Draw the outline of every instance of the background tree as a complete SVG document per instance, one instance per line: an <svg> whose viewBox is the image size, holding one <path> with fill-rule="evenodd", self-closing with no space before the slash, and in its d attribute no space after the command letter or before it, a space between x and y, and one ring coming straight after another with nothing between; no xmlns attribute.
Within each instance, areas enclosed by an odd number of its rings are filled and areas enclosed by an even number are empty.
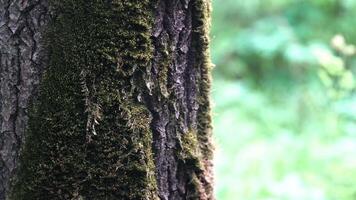
<svg viewBox="0 0 356 200"><path fill-rule="evenodd" d="M1 80L0 191L0 199L102 199L213 199L212 188L212 168L211 125L209 95L210 85L210 67L208 48L208 33L210 2L206 0L120 0L106 1L62 0L36 1L0 1Z"/></svg>

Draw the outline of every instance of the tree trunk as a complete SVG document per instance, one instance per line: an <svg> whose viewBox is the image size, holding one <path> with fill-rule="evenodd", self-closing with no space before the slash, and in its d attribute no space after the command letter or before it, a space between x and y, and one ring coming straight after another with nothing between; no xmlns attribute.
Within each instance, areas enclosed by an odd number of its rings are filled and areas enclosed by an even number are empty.
<svg viewBox="0 0 356 200"><path fill-rule="evenodd" d="M0 72L1 78L0 115L0 200L11 199L15 200L82 199L94 200L109 199L160 199L164 200L197 199L213 199L212 178L212 163L211 124L209 94L210 88L210 67L208 48L209 42L208 35L210 8L210 0L31 0L0 0Z"/></svg>
<svg viewBox="0 0 356 200"><path fill-rule="evenodd" d="M30 100L36 93L42 71L45 65L43 54L43 46L40 41L42 37L41 30L48 20L48 6L46 2L38 0L30 1L0 0L0 200L4 200L9 190L9 181L14 175L18 162L19 150L24 141L24 135L28 119L28 109Z"/></svg>

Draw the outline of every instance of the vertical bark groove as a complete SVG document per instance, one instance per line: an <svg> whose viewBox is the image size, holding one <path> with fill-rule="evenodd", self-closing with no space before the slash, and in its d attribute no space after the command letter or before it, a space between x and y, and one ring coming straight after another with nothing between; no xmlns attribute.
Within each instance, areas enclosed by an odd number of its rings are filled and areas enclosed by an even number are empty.
<svg viewBox="0 0 356 200"><path fill-rule="evenodd" d="M34 97L37 89L42 71L44 67L45 57L44 57L42 45L40 45L42 27L45 25L48 19L48 6L45 1L37 0L30 1L10 0L1 0L0 3L0 200L4 200L5 196L9 189L10 181L13 177L18 163L19 151L24 139L25 130L28 118L27 113L30 100Z"/></svg>

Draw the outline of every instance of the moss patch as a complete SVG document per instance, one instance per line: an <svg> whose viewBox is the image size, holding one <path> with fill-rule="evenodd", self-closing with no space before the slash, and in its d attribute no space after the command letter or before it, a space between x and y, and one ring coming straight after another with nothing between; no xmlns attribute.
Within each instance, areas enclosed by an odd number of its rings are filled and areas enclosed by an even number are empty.
<svg viewBox="0 0 356 200"><path fill-rule="evenodd" d="M154 1L144 0L115 0L111 1L97 0L90 1L78 0L49 0L54 15L45 35L49 53L49 65L46 70L40 86L40 92L38 100L31 109L26 144L22 152L18 180L14 187L12 198L16 200L81 199L157 199L153 158L151 150L152 134L149 126L151 119L150 113L138 100L137 96L144 90L143 77L152 57L151 32L153 17Z"/></svg>
<svg viewBox="0 0 356 200"><path fill-rule="evenodd" d="M213 149L211 141L212 129L211 107L210 102L211 80L212 80L211 76L212 64L210 58L209 44L210 42L209 36L211 11L211 2L208 0L195 0L194 22L194 46L196 50L197 54L197 66L200 67L200 71L201 81L199 85L200 94L198 97L199 106L198 117L198 140L205 158L211 161L213 154Z"/></svg>
<svg viewBox="0 0 356 200"><path fill-rule="evenodd" d="M201 79L199 85L199 91L198 100L199 106L197 118L198 123L197 134L198 142L202 155L202 173L197 173L200 185L194 184L199 191L201 199L213 199L213 166L212 162L214 149L212 141L212 122L210 98L211 85L212 77L211 79L212 64L210 58L209 46L210 42L209 36L211 12L211 0L197 0L194 3L193 19L194 18L193 24L194 40L193 45L197 53L196 56L197 61L196 65L200 68L200 73Z"/></svg>
<svg viewBox="0 0 356 200"><path fill-rule="evenodd" d="M200 162L202 157L201 152L199 146L197 135L196 131L188 131L188 132L181 135L181 139L180 142L181 146L181 150L179 156L180 156L180 160L189 168L193 170L201 171L202 166Z"/></svg>

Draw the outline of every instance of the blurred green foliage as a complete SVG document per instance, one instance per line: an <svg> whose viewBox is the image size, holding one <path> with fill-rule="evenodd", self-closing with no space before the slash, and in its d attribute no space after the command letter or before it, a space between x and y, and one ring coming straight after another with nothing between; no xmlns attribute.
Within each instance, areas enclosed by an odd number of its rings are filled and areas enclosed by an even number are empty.
<svg viewBox="0 0 356 200"><path fill-rule="evenodd" d="M356 200L356 95L355 91L356 63L356 30L354 23L356 16L356 0L213 0L212 55L215 63L213 93L214 103L214 121L217 152L215 160L216 169L216 194L219 200Z"/></svg>

